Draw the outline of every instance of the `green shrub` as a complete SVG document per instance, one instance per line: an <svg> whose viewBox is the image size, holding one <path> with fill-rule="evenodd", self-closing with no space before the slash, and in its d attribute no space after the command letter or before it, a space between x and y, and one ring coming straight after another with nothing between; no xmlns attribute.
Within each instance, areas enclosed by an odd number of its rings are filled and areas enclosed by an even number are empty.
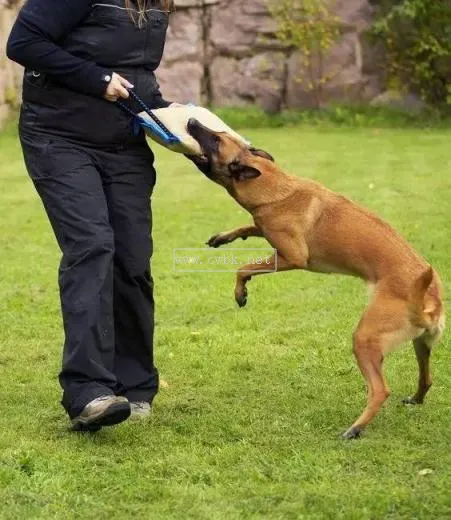
<svg viewBox="0 0 451 520"><path fill-rule="evenodd" d="M333 0L268 0L268 7L270 14L277 23L276 37L283 46L291 50L299 51L300 59L300 70L295 79L312 95L314 107L318 109L322 106L323 91L325 86L335 77L338 72L326 72L324 65L325 58L340 34L340 20L333 14L332 7Z"/></svg>
<svg viewBox="0 0 451 520"><path fill-rule="evenodd" d="M407 90L419 94L424 101L436 106L451 106L451 0L380 0L372 3L379 4L379 13L371 31L372 38L383 43L385 51L385 65L389 87L401 90Z"/></svg>

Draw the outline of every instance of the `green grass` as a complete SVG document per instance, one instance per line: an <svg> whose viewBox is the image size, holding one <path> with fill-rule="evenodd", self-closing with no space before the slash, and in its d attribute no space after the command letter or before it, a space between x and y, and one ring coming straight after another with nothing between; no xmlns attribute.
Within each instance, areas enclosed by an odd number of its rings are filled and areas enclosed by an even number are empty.
<svg viewBox="0 0 451 520"><path fill-rule="evenodd" d="M274 114L269 114L256 107L237 108L229 107L214 108L214 111L231 126L235 128L275 128L305 125L319 127L376 128L418 128L451 129L451 114L450 110L443 112L430 108L424 110L418 113L410 113L387 107L382 107L339 105L332 105L319 110L308 109L298 110L287 110Z"/></svg>
<svg viewBox="0 0 451 520"><path fill-rule="evenodd" d="M358 280L298 272L259 277L250 284L249 306L240 311L233 302L234 274L173 273L172 250L178 247L200 247L211 234L249 221L249 217L219 187L209 182L183 159L158 148L159 183L154 195L155 253L153 262L158 316L156 354L162 377L169 383L156 399L152 418L141 424L126 423L91 436L67 433L67 421L60 406L56 376L59 370L62 336L56 275L59 253L41 205L24 169L16 134L11 130L0 136L0 382L0 518L187 519L445 519L451 516L450 472L451 414L451 345L447 336L434 352L432 361L434 384L423 407L403 407L399 400L413 391L418 373L411 346L393 353L385 364L393 394L361 440L343 443L337 436L358 416L365 402L365 387L352 357L350 336L367 299L364 287ZM449 292L451 275L451 195L450 130L444 130L303 128L245 130L256 145L269 150L287 171L314 178L375 210L399 229L440 272ZM245 247L264 246L258 239L251 239Z"/></svg>

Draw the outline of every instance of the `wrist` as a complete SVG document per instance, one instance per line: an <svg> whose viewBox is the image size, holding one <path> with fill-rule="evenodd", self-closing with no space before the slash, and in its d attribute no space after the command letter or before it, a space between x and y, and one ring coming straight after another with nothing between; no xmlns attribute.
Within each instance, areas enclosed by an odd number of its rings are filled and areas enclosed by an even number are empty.
<svg viewBox="0 0 451 520"><path fill-rule="evenodd" d="M103 96L107 91L108 87L111 82L113 78L113 72L107 71L103 71L101 75L102 94Z"/></svg>

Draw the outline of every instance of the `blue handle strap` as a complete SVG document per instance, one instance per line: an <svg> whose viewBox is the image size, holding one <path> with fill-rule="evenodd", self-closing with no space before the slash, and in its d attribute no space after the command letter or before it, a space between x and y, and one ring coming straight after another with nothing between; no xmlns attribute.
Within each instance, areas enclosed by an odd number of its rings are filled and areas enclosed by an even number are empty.
<svg viewBox="0 0 451 520"><path fill-rule="evenodd" d="M181 143L180 138L168 130L166 126L161 121L151 110L145 103L132 89L128 89L131 98L137 102L143 110L153 121L149 121L145 120L134 112L121 101L116 101L116 104L125 112L132 116L134 120L134 130L136 134L141 126L142 127L149 129L151 133L168 145L179 144Z"/></svg>

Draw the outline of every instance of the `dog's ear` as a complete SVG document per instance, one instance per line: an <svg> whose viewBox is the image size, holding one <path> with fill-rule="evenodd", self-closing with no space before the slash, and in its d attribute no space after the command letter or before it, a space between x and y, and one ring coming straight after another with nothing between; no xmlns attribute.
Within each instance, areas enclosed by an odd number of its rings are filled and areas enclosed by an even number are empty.
<svg viewBox="0 0 451 520"><path fill-rule="evenodd" d="M266 152L262 150L251 147L249 150L252 154L263 158L272 161L270 162L275 162L273 156Z"/></svg>
<svg viewBox="0 0 451 520"><path fill-rule="evenodd" d="M248 165L242 163L237 160L229 164L229 170L232 177L239 181L247 180L259 177L261 173L258 169Z"/></svg>

